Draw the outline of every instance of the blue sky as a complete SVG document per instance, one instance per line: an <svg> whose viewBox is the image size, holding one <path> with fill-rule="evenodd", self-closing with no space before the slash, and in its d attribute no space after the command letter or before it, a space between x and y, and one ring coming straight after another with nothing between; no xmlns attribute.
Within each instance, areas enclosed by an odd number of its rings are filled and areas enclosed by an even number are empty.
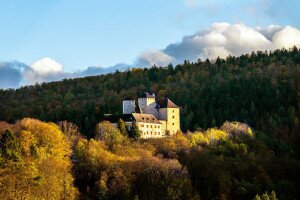
<svg viewBox="0 0 300 200"><path fill-rule="evenodd" d="M176 64L188 59L192 61L201 59L231 56L258 50L272 50L278 48L289 48L295 45L300 47L300 0L250 0L246 1L238 0L144 0L55 0L0 0L0 88L16 88L20 86L69 78L80 77L88 75L95 75L129 67L148 67L154 65L164 66L170 63ZM104 71L100 67L113 67Z"/></svg>
<svg viewBox="0 0 300 200"><path fill-rule="evenodd" d="M12 0L6 1L2 0L0 4L0 53L0 61L18 60L30 64L43 57L51 57L63 65L67 71L79 70L91 65L110 66L121 62L132 63L140 52L149 49L164 49L168 44L180 41L183 36L193 34L199 30L204 29L215 22L243 23L249 26L266 26L271 24L288 25L299 27L300 23L300 1L275 1L257 0L253 1L221 0L217 1L151 0L128 0L124 1L110 0L105 1L97 0L48 0L44 1L36 0Z"/></svg>

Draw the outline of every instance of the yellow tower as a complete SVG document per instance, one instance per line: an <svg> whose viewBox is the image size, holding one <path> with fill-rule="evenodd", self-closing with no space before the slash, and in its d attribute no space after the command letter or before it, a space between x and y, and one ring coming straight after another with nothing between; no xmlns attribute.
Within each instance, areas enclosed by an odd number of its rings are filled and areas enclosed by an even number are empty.
<svg viewBox="0 0 300 200"><path fill-rule="evenodd" d="M159 106L159 112L158 117L161 122L166 133L168 132L171 135L175 134L178 131L180 131L180 110L178 106L174 104L171 100L167 99L165 99L158 102Z"/></svg>

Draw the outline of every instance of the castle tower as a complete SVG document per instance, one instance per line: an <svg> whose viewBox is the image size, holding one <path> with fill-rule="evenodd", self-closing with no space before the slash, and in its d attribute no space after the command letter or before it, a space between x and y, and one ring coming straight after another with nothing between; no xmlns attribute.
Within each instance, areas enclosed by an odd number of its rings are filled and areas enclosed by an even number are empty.
<svg viewBox="0 0 300 200"><path fill-rule="evenodd" d="M167 99L164 99L158 102L159 106L159 115L158 119L160 120L162 124L164 129L171 135L175 134L176 132L180 130L180 110L178 106L174 104L171 100Z"/></svg>
<svg viewBox="0 0 300 200"><path fill-rule="evenodd" d="M123 103L123 114L130 114L135 112L135 100L124 100Z"/></svg>

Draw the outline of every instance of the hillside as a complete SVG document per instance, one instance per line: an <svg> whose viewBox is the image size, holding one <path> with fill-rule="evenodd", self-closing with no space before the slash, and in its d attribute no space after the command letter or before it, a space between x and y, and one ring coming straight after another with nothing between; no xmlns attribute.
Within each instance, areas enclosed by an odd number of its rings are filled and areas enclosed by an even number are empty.
<svg viewBox="0 0 300 200"><path fill-rule="evenodd" d="M104 200L132 200L136 199L145 200L181 200L242 199L251 200L266 199L275 200L279 199L290 200L299 198L299 177L300 161L294 158L292 149L288 145L266 135L252 130L248 125L237 122L226 122L219 128L211 128L201 131L189 132L185 134L179 133L170 137L154 139L140 140L132 139L108 122L102 122L97 125L99 128L95 137L89 140L81 136L76 125L65 121L58 124L47 123L34 119L25 118L14 124L0 123L0 198L5 200L12 199L48 199L59 200L63 199Z"/></svg>
<svg viewBox="0 0 300 200"><path fill-rule="evenodd" d="M147 91L156 93L159 98L170 97L177 105L181 106L181 126L184 131L189 130L205 129L209 127L218 126L227 120L244 122L257 129L274 133L281 136L288 141L294 140L299 127L299 98L297 99L300 89L299 85L300 69L300 51L296 48L289 50L277 50L273 52L258 52L236 57L229 57L225 59L218 59L214 62L207 60L194 63L186 61L182 64L175 66L158 67L154 66L148 69L133 69L122 73L117 71L112 74L65 80L57 82L38 84L31 86L27 86L14 90L0 90L0 120L11 122L27 117L31 117L46 121L56 122L66 120L75 123L85 135L92 136L97 122L102 118L105 113L121 113L121 103L124 98L136 98L140 92Z"/></svg>
<svg viewBox="0 0 300 200"><path fill-rule="evenodd" d="M200 61L192 64L188 61L176 66L158 67L154 66L149 69L134 69L123 72L61 81L25 87L15 90L0 90L0 199L104 199L108 200L125 199L184 199L188 200L199 199L295 199L299 199L300 139L299 135L300 71L300 50L295 48L290 50L277 50L273 52L259 52L223 59ZM178 132L172 136L156 139L141 139L134 137L126 126L117 128L109 122L99 122L105 113L121 113L122 100L126 98L136 98L143 91L155 92L159 98L170 97L181 109L181 125L184 132Z"/></svg>

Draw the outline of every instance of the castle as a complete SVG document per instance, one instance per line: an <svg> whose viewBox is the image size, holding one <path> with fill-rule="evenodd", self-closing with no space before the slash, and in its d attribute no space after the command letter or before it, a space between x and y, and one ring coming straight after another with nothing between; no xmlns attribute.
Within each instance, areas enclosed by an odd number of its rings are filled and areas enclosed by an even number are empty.
<svg viewBox="0 0 300 200"><path fill-rule="evenodd" d="M123 115L114 115L106 116L106 120L107 120L116 125L118 119L123 119L127 125L131 125L134 120L139 129L142 133L141 138L158 138L163 137L174 134L180 130L180 108L176 105L168 98L161 100L157 100L154 94L145 93L140 97L138 98L137 102L134 100L123 100Z"/></svg>

